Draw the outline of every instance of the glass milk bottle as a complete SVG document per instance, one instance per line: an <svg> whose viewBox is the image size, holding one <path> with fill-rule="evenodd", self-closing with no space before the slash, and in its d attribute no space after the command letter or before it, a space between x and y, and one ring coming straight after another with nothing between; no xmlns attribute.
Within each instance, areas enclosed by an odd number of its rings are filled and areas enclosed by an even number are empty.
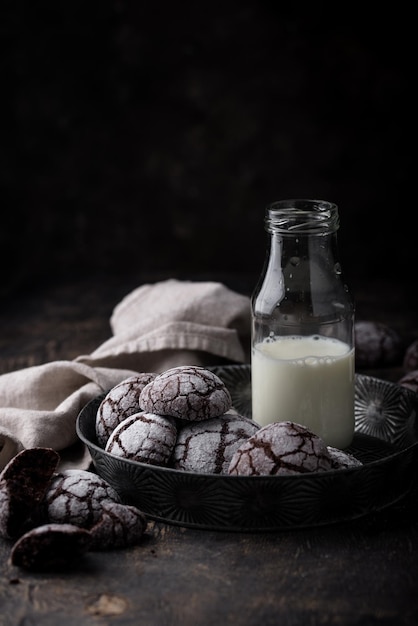
<svg viewBox="0 0 418 626"><path fill-rule="evenodd" d="M263 270L252 297L252 418L262 426L275 421L292 421L304 425L323 438L327 445L343 449L351 443L354 433L354 391L355 377L354 354L354 305L348 289L343 280L338 256L337 233L339 226L338 206L330 202L306 199L277 201L266 208L265 227L269 237L269 243Z"/></svg>

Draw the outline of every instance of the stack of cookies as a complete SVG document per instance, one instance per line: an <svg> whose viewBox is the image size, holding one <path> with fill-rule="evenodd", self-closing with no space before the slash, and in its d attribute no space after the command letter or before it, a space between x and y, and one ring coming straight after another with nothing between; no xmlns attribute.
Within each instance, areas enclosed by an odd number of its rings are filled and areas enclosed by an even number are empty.
<svg viewBox="0 0 418 626"><path fill-rule="evenodd" d="M96 431L98 443L110 454L148 464L169 467L182 471L210 474L241 475L285 475L345 468L361 465L360 461L345 452L328 447L321 438L296 421L275 422L262 428L256 422L234 411L230 393L223 381L213 371L197 366L179 366L160 373L142 373L127 379L110 390L100 404L96 417Z"/></svg>

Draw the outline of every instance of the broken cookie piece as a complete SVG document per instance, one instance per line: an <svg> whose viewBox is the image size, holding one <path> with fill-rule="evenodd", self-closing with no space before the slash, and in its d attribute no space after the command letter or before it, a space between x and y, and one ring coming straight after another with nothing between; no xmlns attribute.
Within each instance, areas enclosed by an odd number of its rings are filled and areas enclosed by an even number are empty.
<svg viewBox="0 0 418 626"><path fill-rule="evenodd" d="M46 524L31 530L24 534L13 546L10 557L11 564L29 570L45 570L62 568L77 560L89 550L92 540L90 532L85 529L69 524Z"/></svg>
<svg viewBox="0 0 418 626"><path fill-rule="evenodd" d="M7 538L15 538L19 536L29 528L37 524L41 515L41 503L50 485L53 476L59 462L59 454L50 448L35 447L23 450L10 460L0 475L0 536Z"/></svg>

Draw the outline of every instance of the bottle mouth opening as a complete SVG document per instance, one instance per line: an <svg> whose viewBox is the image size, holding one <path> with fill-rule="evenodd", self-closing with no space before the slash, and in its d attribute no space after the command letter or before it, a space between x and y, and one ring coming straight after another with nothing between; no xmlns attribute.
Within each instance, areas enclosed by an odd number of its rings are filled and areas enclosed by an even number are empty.
<svg viewBox="0 0 418 626"><path fill-rule="evenodd" d="M321 200L299 199L283 200L275 202L267 206L265 220L266 230L270 232L278 232L291 234L295 233L306 234L328 234L336 231L339 227L339 219L338 206L331 202Z"/></svg>

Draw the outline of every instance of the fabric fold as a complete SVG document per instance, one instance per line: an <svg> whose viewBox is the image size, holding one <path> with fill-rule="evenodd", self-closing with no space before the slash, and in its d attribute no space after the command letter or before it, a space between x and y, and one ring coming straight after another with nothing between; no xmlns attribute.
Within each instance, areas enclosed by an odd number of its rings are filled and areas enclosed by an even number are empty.
<svg viewBox="0 0 418 626"><path fill-rule="evenodd" d="M57 361L13 372L0 376L0 468L4 467L7 462L22 449L33 447L50 447L58 451L74 445L78 440L75 429L75 422L79 412L91 399L104 392L134 373L129 370L117 370L91 367L69 361Z"/></svg>
<svg viewBox="0 0 418 626"><path fill-rule="evenodd" d="M50 447L60 452L67 465L86 468L90 461L89 455L79 449L75 426L77 416L88 401L137 372L158 372L182 364L205 365L216 364L218 359L239 363L249 362L250 334L250 302L248 297L234 292L220 283L170 280L143 285L132 291L115 306L110 319L111 336L90 354L82 355L71 361L55 361L0 375L0 469L22 449L35 446ZM74 460L70 455L74 448Z"/></svg>

